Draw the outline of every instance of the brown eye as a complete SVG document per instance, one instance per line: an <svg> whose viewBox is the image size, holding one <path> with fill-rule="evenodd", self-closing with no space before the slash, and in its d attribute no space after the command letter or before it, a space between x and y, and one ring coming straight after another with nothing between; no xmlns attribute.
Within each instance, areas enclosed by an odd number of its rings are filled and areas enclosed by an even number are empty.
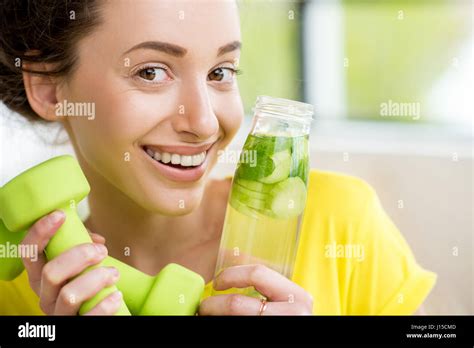
<svg viewBox="0 0 474 348"><path fill-rule="evenodd" d="M224 82L224 83L228 82L232 82L234 78L234 75L239 72L238 71L231 68L218 68L214 70L208 75L208 80L213 81Z"/></svg>
<svg viewBox="0 0 474 348"><path fill-rule="evenodd" d="M224 77L224 69L220 68L217 68L209 74L209 80L216 81L222 81L222 80Z"/></svg>
<svg viewBox="0 0 474 348"><path fill-rule="evenodd" d="M147 80L152 80L155 78L156 74L155 69L153 68L147 68L145 69L140 71L139 73L140 77L141 77Z"/></svg>
<svg viewBox="0 0 474 348"><path fill-rule="evenodd" d="M138 71L137 75L141 78L150 82L159 83L168 80L168 76L166 72L166 69L159 67L148 67Z"/></svg>

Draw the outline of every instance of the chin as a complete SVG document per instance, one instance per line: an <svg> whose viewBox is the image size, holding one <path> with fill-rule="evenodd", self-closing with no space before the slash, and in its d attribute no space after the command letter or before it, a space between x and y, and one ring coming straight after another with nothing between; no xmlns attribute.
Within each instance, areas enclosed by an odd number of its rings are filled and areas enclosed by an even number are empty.
<svg viewBox="0 0 474 348"><path fill-rule="evenodd" d="M203 195L203 187L196 187L198 188L178 189L172 189L168 188L161 190L161 194L153 196L154 200L148 205L148 210L159 214L171 216L180 216L189 214L194 211L200 206Z"/></svg>

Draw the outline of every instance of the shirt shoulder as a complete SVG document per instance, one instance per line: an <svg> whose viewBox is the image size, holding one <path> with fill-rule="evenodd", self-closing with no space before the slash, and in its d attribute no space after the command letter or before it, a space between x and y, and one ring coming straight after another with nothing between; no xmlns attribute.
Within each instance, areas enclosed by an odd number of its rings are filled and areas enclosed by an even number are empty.
<svg viewBox="0 0 474 348"><path fill-rule="evenodd" d="M311 170L308 185L308 196L302 224L293 280L312 293L315 300L314 314L409 314L415 311L427 295L434 284L437 275L423 269L416 261L409 245L383 208L374 189L362 179L343 174Z"/></svg>
<svg viewBox="0 0 474 348"><path fill-rule="evenodd" d="M317 225L330 223L334 227L334 231L340 234L334 237L347 241L349 237L352 241L367 239L366 229L360 228L366 218L368 213L373 213L373 207L375 202L379 202L376 192L367 182L362 179L344 174L317 170L311 170L308 182L308 196L304 219L307 224Z"/></svg>

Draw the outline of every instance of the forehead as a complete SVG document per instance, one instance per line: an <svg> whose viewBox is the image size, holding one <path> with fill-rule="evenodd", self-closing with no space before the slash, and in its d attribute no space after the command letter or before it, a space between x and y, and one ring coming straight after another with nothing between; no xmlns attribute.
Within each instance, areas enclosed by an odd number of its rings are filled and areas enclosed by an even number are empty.
<svg viewBox="0 0 474 348"><path fill-rule="evenodd" d="M200 49L209 49L215 51L222 45L234 40L240 40L240 28L238 10L235 1L231 0L108 0L104 5L102 11L103 23L100 30L109 35L120 38L119 43L123 52L139 42L157 40L171 43L188 48L191 54L194 47Z"/></svg>

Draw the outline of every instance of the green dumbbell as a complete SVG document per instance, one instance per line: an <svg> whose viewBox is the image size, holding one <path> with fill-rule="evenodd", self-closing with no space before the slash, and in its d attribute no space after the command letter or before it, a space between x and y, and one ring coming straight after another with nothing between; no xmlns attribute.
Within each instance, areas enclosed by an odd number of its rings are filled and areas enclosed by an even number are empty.
<svg viewBox="0 0 474 348"><path fill-rule="evenodd" d="M93 242L77 214L76 206L90 191L89 185L77 161L72 156L58 156L33 167L11 180L0 189L0 243L6 247L18 246L32 224L40 218L57 209L62 210L66 215L66 220L51 239L45 249L45 255L49 261L63 252L79 244ZM117 314L126 315L195 315L204 287L204 280L200 275L177 264L169 264L156 276L149 276L111 257L106 257L100 264L86 270L101 266L114 266L120 271L120 278L115 286L105 288L81 306L79 314L86 313L107 296L118 289L123 293L123 303ZM23 271L23 265L20 257L0 258L0 280L13 280Z"/></svg>

